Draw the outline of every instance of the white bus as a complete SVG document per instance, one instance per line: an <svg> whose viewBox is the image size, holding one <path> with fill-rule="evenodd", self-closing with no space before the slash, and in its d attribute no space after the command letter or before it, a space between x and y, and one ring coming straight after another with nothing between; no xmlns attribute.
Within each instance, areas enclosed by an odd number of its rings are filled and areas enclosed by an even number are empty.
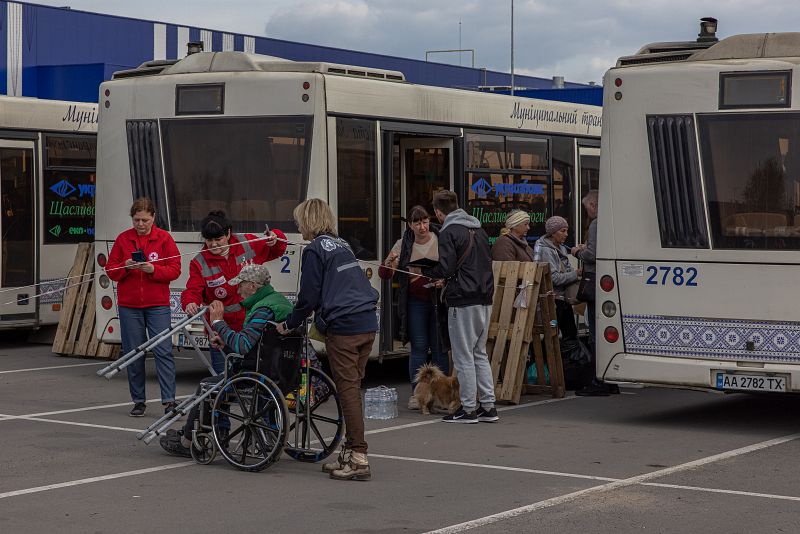
<svg viewBox="0 0 800 534"><path fill-rule="evenodd" d="M716 41L716 20L704 19L698 42L649 44L634 56L624 57L606 74L600 184L597 308L598 330L597 374L602 379L711 390L786 392L800 390L800 326L795 290L800 269L800 98L793 94L800 78L800 33L738 35Z"/></svg>
<svg viewBox="0 0 800 534"><path fill-rule="evenodd" d="M429 206L435 190L456 189L466 209L485 223L489 234L496 237L508 211L516 206L532 212L532 239L542 232L545 219L554 212L580 222L580 188L598 179L601 108L409 84L399 72L324 63L305 63L237 52L195 53L177 62L145 63L141 68L119 73L101 86L101 120L99 134L97 252L108 251L118 233L130 226L128 211L132 198L145 195L155 199L160 227L170 230L183 254L183 275L173 286L173 319L182 317L178 297L187 277L189 260L200 247L199 222L212 209L220 208L230 215L235 231L262 232L265 224L283 230L295 244L302 240L293 223L292 210L304 199L317 196L328 201L337 217L339 234L350 242L372 284L381 291L381 336L377 339L374 356L392 355L403 349L394 341L396 303L390 283L383 283L377 275L378 265L401 232L401 218L413 204ZM100 275L97 294L98 335L105 342L120 342L113 283ZM300 248L290 244L286 254L270 265L275 288L291 296L297 288Z"/></svg>
<svg viewBox="0 0 800 534"><path fill-rule="evenodd" d="M30 98L1 96L0 101L0 329L33 328L58 323L66 277L73 263L78 242L94 241L94 210L97 110L96 104L41 100Z"/></svg>

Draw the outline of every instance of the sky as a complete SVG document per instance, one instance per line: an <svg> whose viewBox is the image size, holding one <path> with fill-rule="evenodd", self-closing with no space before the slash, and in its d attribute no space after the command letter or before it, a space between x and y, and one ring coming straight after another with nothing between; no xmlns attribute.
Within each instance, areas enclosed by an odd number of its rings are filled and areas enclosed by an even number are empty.
<svg viewBox="0 0 800 534"><path fill-rule="evenodd" d="M384 54L424 60L426 50L475 49L475 66L505 72L511 69L511 0L192 0L39 0L35 3L137 18ZM744 33L796 31L800 28L800 4L793 0L514 0L514 73L545 77L564 76L567 81L601 83L603 74L621 56L630 55L649 42L692 40L697 37L700 17L713 16L719 20L719 38ZM430 60L445 63L471 65L471 54L430 54Z"/></svg>

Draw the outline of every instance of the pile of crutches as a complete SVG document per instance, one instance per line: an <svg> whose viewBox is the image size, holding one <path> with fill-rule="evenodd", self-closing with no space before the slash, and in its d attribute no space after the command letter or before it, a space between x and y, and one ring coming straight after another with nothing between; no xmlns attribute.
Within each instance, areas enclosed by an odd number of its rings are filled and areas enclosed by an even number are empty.
<svg viewBox="0 0 800 534"><path fill-rule="evenodd" d="M207 332L213 332L205 316L208 307L204 306L198 310L196 314L189 316L175 324L172 328L164 330L119 358L107 366L97 371L97 375L109 379L139 359L144 357L147 351L168 339L172 344L172 336L181 330L192 346L198 359L208 368L212 375L217 376L211 364L202 351L195 340L193 335L188 331L188 326L199 318L204 324Z"/></svg>

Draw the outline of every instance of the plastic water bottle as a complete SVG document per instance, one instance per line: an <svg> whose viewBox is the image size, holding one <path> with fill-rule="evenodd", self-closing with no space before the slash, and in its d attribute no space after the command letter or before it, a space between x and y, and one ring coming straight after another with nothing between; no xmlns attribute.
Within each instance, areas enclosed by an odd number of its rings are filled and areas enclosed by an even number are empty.
<svg viewBox="0 0 800 534"><path fill-rule="evenodd" d="M364 408L364 417L367 419L375 419L375 408L374 389L368 388L365 393Z"/></svg>
<svg viewBox="0 0 800 534"><path fill-rule="evenodd" d="M388 411L387 418L396 418L398 415L397 401L398 399L397 390L394 388L389 388L389 394Z"/></svg>

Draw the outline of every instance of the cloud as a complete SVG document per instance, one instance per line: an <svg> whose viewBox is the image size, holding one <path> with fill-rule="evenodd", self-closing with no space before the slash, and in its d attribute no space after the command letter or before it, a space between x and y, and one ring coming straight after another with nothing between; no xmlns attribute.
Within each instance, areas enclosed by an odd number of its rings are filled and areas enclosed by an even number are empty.
<svg viewBox="0 0 800 534"><path fill-rule="evenodd" d="M475 49L476 66L508 72L510 65L510 0L270 0L194 0L188 10L186 2L165 2L161 0L69 0L72 8L183 24L419 59L424 59L426 50L458 48L461 25L461 47ZM721 37L742 33L794 31L800 26L800 10L794 0L563 0L515 0L515 71L522 73L533 73L546 78L561 74L569 81L600 81L605 70L614 64L619 56L633 54L646 43L662 41L695 40L701 16L715 16L720 20L719 33ZM458 63L458 55L436 55L436 61ZM49 5L63 5L65 0L36 0Z"/></svg>

